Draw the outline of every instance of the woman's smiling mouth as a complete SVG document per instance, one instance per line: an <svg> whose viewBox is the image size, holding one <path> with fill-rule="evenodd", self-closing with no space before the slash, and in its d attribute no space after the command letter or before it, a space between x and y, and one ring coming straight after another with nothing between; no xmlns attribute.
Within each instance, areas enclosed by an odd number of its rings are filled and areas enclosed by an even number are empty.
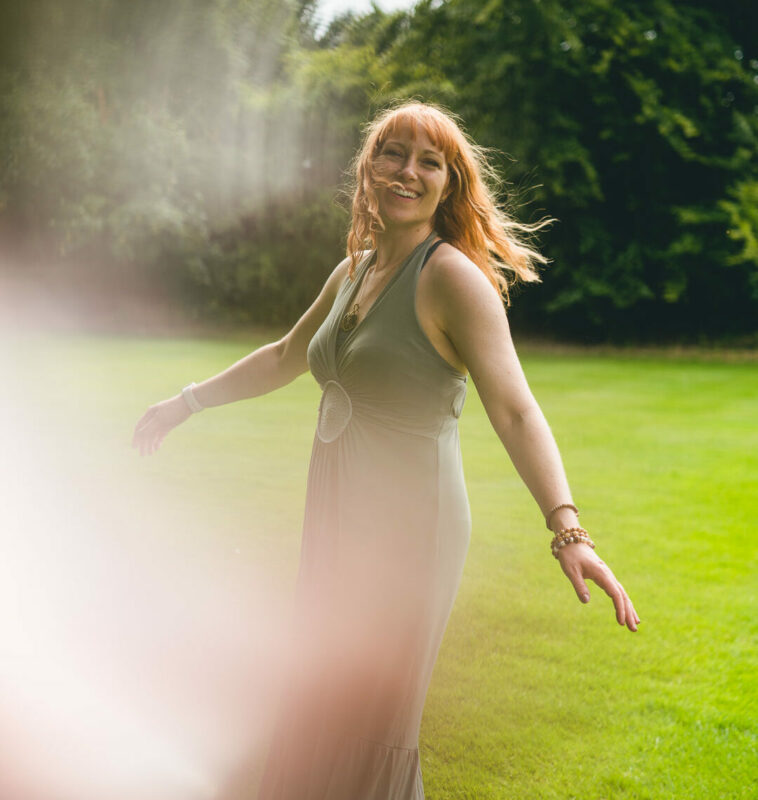
<svg viewBox="0 0 758 800"><path fill-rule="evenodd" d="M392 189L391 191L394 195L403 199L409 199L407 200L417 199L420 195L417 193L407 190Z"/></svg>

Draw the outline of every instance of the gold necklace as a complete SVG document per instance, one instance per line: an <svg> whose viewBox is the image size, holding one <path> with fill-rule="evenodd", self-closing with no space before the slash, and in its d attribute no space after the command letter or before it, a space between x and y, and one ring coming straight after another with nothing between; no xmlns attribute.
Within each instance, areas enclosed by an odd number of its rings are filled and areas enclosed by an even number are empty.
<svg viewBox="0 0 758 800"><path fill-rule="evenodd" d="M354 329L357 326L358 312L359 307L357 302L351 311L346 312L343 316L340 325L341 330L348 332Z"/></svg>
<svg viewBox="0 0 758 800"><path fill-rule="evenodd" d="M356 327L358 320L359 304L357 296L356 301L351 310L347 311L343 316L340 323L340 327L343 331L348 332L352 330ZM359 297L365 285L368 274L374 267L373 264L367 271L358 293Z"/></svg>

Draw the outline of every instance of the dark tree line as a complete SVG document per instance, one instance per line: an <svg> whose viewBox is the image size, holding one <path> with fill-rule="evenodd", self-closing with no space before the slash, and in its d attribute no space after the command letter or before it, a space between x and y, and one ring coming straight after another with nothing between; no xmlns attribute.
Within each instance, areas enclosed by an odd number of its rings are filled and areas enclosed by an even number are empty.
<svg viewBox="0 0 758 800"><path fill-rule="evenodd" d="M422 0L412 12L348 14L317 33L318 6L311 0L132 0L30 0L7 11L0 33L0 240L4 270L23 270L37 260L92 282L115 270L126 280L158 282L195 313L282 324L295 321L343 251L347 217L342 174L359 141L361 123L390 99L410 96L441 103L461 115L474 139L492 149L503 177L502 200L517 218L531 222L548 213L560 221L535 242L552 261L541 284L516 293L510 315L522 329L584 340L704 340L755 334L758 303L758 6L747 0L712 2L670 0Z"/></svg>

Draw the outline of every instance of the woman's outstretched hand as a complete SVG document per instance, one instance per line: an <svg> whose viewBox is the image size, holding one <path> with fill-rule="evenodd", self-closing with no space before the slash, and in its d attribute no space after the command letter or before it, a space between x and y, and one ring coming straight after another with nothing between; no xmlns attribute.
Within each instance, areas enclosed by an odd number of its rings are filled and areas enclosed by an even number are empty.
<svg viewBox="0 0 758 800"><path fill-rule="evenodd" d="M558 559L563 570L571 582L580 600L586 603L590 598L589 591L585 580L590 579L603 589L613 601L615 607L617 620L620 625L626 625L630 631L636 632L640 620L628 595L605 562L598 557L589 545L579 542L574 542L561 548L558 553Z"/></svg>
<svg viewBox="0 0 758 800"><path fill-rule="evenodd" d="M141 456L153 454L160 446L167 433L187 419L192 413L181 395L177 396L150 406L143 416L139 419L135 427L132 442L132 448L139 448Z"/></svg>

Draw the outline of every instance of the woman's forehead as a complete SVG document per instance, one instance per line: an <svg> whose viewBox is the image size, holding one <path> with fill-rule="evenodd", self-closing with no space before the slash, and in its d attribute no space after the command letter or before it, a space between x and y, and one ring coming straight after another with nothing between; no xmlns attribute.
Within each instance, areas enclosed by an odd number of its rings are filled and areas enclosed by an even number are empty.
<svg viewBox="0 0 758 800"><path fill-rule="evenodd" d="M443 155L443 151L440 145L423 125L417 122L414 124L406 120L400 120L393 122L387 129L385 135L382 139L383 142L394 140L399 141L411 141L425 148Z"/></svg>

